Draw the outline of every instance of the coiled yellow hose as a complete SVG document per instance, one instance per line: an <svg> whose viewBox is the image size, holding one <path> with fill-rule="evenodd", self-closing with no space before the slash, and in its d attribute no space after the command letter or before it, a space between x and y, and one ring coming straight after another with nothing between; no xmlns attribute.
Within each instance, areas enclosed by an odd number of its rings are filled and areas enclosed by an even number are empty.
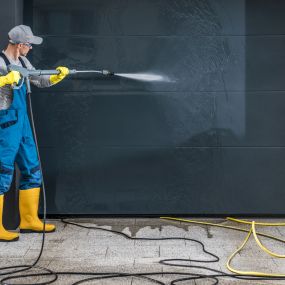
<svg viewBox="0 0 285 285"><path fill-rule="evenodd" d="M250 225L250 229L248 230L237 227L218 224L193 220L177 218L169 217L159 217L162 219L178 221L183 222L203 225L207 225L224 228L234 230L240 231L248 233L245 239L241 245L229 258L226 265L228 269L232 272L237 274L254 276L261 277L285 277L285 274L279 273L271 273L251 271L243 271L235 269L231 266L231 263L234 258L244 247L252 234L257 244L263 251L272 256L278 258L285 258L285 255L278 254L271 251L263 245L258 236L262 236L268 238L284 243L285 243L285 240L277 238L277 237L256 231L256 225L261 226L285 226L285 223L262 223L253 221L249 221L238 219L228 217L227 220L243 224Z"/></svg>

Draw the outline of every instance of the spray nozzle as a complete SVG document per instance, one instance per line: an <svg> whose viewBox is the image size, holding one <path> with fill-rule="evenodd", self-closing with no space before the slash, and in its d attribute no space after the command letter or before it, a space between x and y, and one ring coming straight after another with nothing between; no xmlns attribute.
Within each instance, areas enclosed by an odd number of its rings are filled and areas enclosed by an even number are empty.
<svg viewBox="0 0 285 285"><path fill-rule="evenodd" d="M102 70L102 74L106 76L113 76L114 74L115 73L108 70Z"/></svg>

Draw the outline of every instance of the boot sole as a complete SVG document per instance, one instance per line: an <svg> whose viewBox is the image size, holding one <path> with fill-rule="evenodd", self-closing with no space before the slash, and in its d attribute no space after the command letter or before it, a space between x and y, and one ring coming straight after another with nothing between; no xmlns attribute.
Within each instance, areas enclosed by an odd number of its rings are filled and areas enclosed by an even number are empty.
<svg viewBox="0 0 285 285"><path fill-rule="evenodd" d="M26 234L31 233L43 233L44 231L41 231L40 229L40 231L28 229L20 229L20 233ZM47 233L51 233L55 232L56 229L55 229L51 231L45 231L46 234Z"/></svg>
<svg viewBox="0 0 285 285"><path fill-rule="evenodd" d="M11 240L0 239L0 242L14 242L19 240L19 237L15 238Z"/></svg>

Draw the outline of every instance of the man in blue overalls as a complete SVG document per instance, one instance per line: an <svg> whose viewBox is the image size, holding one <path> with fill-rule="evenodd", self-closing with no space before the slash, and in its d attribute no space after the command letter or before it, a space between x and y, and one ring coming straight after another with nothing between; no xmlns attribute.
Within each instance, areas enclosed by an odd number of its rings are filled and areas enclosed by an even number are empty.
<svg viewBox="0 0 285 285"><path fill-rule="evenodd" d="M18 83L20 79L20 74L15 71L7 72L7 66L10 64L19 65L29 69L34 69L26 56L32 48L32 44L38 45L42 43L42 38L34 36L30 27L23 25L14 27L8 34L9 43L6 49L0 53L0 241L15 241L19 239L18 233L9 232L4 228L2 223L4 200L4 195L10 188L14 171L14 163L17 163L21 173L19 196L20 224L20 232L26 233L31 232L43 232L43 224L38 216L38 212L40 189L42 182L42 176L39 161L33 136L27 112L26 99L26 88L25 84L19 89L12 89L12 85ZM65 67L58 67L60 75L44 76L40 76L31 78L31 83L39 87L48 87L57 83L68 75L69 69ZM54 232L55 226L51 224L46 224L45 232Z"/></svg>

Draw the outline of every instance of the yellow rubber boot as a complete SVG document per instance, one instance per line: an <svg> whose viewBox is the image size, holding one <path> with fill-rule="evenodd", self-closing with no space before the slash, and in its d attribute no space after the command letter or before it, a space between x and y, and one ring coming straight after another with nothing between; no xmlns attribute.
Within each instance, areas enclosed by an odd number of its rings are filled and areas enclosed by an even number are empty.
<svg viewBox="0 0 285 285"><path fill-rule="evenodd" d="M4 199L4 195L0 195L0 242L10 242L17 241L19 239L19 235L16 233L10 232L5 230L4 226L3 225L3 213Z"/></svg>
<svg viewBox="0 0 285 285"><path fill-rule="evenodd" d="M40 193L40 188L34 188L26 190L19 190L19 199L20 221L20 232L23 233L35 233L35 232L39 233L43 232L43 226L44 226L43 222L39 219L38 214L39 199ZM49 224L45 224L45 232L55 232L55 225Z"/></svg>

